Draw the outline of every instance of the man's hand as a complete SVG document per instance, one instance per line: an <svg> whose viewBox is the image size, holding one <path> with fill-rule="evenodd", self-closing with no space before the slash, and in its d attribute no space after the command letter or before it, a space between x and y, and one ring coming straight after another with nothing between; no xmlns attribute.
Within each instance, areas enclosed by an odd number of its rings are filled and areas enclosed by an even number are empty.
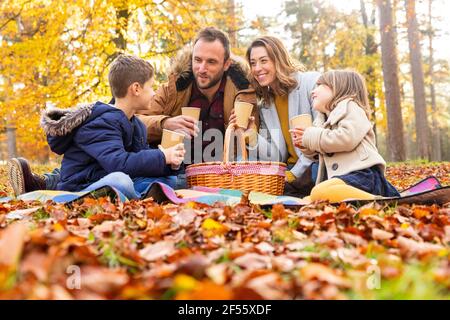
<svg viewBox="0 0 450 320"><path fill-rule="evenodd" d="M173 131L180 132L184 133L186 137L196 137L199 131L197 124L197 122L193 117L180 115L175 117L166 118L162 123L162 128Z"/></svg>
<svg viewBox="0 0 450 320"><path fill-rule="evenodd" d="M298 148L302 148L303 146L302 142L304 131L304 129L296 128L289 130L291 134L292 139L294 146Z"/></svg>

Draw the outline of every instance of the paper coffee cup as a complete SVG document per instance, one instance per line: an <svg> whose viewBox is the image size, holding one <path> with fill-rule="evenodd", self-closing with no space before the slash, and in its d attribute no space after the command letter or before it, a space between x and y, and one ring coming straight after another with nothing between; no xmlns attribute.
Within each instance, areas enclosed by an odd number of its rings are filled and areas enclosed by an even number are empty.
<svg viewBox="0 0 450 320"><path fill-rule="evenodd" d="M180 143L183 143L184 139L184 134L169 130L165 129L163 129L162 139L161 142L161 146L166 149L174 146Z"/></svg>
<svg viewBox="0 0 450 320"><path fill-rule="evenodd" d="M252 112L253 106L251 103L242 102L240 101L236 101L234 105L235 108L236 120L238 127L242 128L247 129L249 120L250 117Z"/></svg>
<svg viewBox="0 0 450 320"><path fill-rule="evenodd" d="M296 128L305 129L308 127L312 126L312 118L310 114L301 114L290 119L291 124L291 128Z"/></svg>
<svg viewBox="0 0 450 320"><path fill-rule="evenodd" d="M200 113L201 109L196 107L183 107L182 110L182 115L187 116L189 116L193 118L197 121L199 121L200 115Z"/></svg>

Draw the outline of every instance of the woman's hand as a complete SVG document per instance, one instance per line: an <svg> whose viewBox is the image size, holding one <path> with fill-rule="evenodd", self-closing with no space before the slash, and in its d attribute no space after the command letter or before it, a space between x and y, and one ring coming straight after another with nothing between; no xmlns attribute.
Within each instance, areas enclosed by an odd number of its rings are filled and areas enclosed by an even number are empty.
<svg viewBox="0 0 450 320"><path fill-rule="evenodd" d="M234 109L233 109L230 115L228 123L229 127L231 125L237 128L237 118ZM248 127L244 130L246 131L253 127L254 127L255 119L255 117L254 116L250 116L249 118Z"/></svg>
<svg viewBox="0 0 450 320"><path fill-rule="evenodd" d="M232 111L230 115L228 124L229 126L233 126L235 129L237 125L237 120L236 115L234 111L234 109L232 109Z"/></svg>
<svg viewBox="0 0 450 320"><path fill-rule="evenodd" d="M296 128L289 130L291 134L292 139L294 146L298 148L302 148L303 146L303 139L304 129Z"/></svg>
<svg viewBox="0 0 450 320"><path fill-rule="evenodd" d="M169 148L164 148L160 145L159 144L159 149L164 153L166 161L166 164L171 165L172 168L179 168L184 159L185 153L184 143L181 143Z"/></svg>
<svg viewBox="0 0 450 320"><path fill-rule="evenodd" d="M250 115L249 120L248 126L244 131L244 133L245 141L251 146L255 145L257 141L257 133L255 129L255 117ZM237 126L237 120L236 115L233 108L230 116L228 126L233 126L235 129L240 127Z"/></svg>

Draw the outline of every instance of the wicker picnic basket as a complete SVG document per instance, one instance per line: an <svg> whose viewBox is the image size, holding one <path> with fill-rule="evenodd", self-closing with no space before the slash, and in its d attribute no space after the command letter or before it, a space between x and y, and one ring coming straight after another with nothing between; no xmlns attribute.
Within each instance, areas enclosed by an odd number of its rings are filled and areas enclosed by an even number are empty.
<svg viewBox="0 0 450 320"><path fill-rule="evenodd" d="M235 189L246 191L254 191L266 193L274 195L281 195L284 191L286 164L280 162L260 161L248 161L247 151L245 144L245 140L242 129L235 130L230 126L226 131L224 141L223 162L208 162L190 165L186 169L187 184L189 188L196 186L201 186L214 188ZM230 147L231 139L235 131L237 138L243 161L239 161L229 162Z"/></svg>

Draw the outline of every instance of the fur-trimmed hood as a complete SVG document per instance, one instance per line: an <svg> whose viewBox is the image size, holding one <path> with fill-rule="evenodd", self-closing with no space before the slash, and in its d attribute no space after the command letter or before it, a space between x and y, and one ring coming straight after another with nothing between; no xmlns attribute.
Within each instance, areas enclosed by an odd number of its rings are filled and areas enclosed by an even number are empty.
<svg viewBox="0 0 450 320"><path fill-rule="evenodd" d="M173 60L171 64L172 66L169 73L171 75L175 75L177 79L176 84L177 91L183 91L191 84L194 79L192 68L192 47L189 46L184 48ZM232 62L229 69L226 73L230 78L238 90L244 90L249 88L250 84L247 78L247 76L249 69L245 60L232 54L231 57Z"/></svg>
<svg viewBox="0 0 450 320"><path fill-rule="evenodd" d="M63 154L69 148L72 143L73 138L78 128L83 124L88 122L106 112L118 112L123 113L121 110L101 102L97 102L93 104L82 104L75 107L66 109L56 108L49 108L43 111L41 115L40 124L46 134L48 143L53 151L58 154Z"/></svg>
<svg viewBox="0 0 450 320"><path fill-rule="evenodd" d="M77 127L85 121L90 115L95 104L87 104L83 105L80 105L73 108L65 109L51 107L43 111L41 115L40 124L44 131L46 135L53 136L64 136L73 131L73 129Z"/></svg>

